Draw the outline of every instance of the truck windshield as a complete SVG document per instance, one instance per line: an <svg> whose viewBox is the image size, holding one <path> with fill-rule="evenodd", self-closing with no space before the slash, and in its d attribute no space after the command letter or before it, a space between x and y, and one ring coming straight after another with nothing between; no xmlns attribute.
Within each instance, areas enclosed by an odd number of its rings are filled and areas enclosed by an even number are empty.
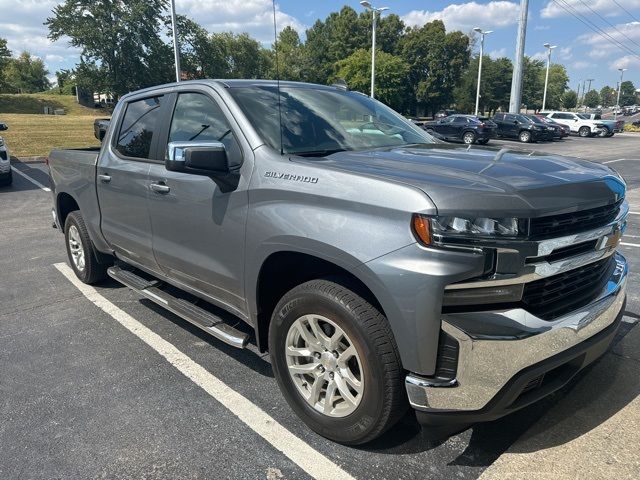
<svg viewBox="0 0 640 480"><path fill-rule="evenodd" d="M285 153L310 156L322 156L341 151L362 150L384 147L436 143L433 137L385 105L362 94L334 89L285 86L281 88L282 129L280 125L277 88L273 86L250 86L246 87L233 87L229 91L266 144Z"/></svg>

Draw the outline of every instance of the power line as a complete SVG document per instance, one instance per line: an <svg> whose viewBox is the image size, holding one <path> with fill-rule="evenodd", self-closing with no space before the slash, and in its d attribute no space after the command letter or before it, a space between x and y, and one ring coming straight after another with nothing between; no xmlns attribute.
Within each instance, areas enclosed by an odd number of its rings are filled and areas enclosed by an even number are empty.
<svg viewBox="0 0 640 480"><path fill-rule="evenodd" d="M615 30L637 46L640 47L640 44L639 44L634 40L618 29L618 28L603 17L597 12L590 7L584 0L580 0L580 2L603 21L613 28Z"/></svg>
<svg viewBox="0 0 640 480"><path fill-rule="evenodd" d="M583 15L575 10L575 8L573 7L564 0L553 0L555 3L568 13L573 16L590 29L603 38L617 47L620 48L631 55L640 59L640 55L614 38Z"/></svg>
<svg viewBox="0 0 640 480"><path fill-rule="evenodd" d="M638 22L640 22L640 20L639 20L624 7L619 3L615 0L612 0L615 4L628 14L632 19Z"/></svg>

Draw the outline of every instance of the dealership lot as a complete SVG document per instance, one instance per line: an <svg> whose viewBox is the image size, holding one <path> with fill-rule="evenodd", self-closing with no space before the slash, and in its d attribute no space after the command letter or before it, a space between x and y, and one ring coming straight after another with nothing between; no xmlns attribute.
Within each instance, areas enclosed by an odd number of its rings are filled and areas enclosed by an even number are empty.
<svg viewBox="0 0 640 480"><path fill-rule="evenodd" d="M640 262L640 136L623 134L610 138L583 139L572 137L557 143L523 145L513 141L491 141L497 146L580 156L611 165L627 179L632 214L621 251L630 260L631 268L627 313L616 341L604 358L559 393L509 417L472 428L444 442L433 442L420 431L410 415L377 442L361 448L350 448L331 443L309 431L290 410L276 386L268 359L253 347L240 351L228 347L114 282L108 282L94 289L80 286L66 275L63 237L49 226L51 199L44 164L15 162L14 187L0 190L0 273L0 392L2 421L0 425L0 478L292 478L503 478L526 472L545 478L554 476L628 478L640 478L636 446L640 443L639 375L640 329L635 327L640 316L639 275Z"/></svg>

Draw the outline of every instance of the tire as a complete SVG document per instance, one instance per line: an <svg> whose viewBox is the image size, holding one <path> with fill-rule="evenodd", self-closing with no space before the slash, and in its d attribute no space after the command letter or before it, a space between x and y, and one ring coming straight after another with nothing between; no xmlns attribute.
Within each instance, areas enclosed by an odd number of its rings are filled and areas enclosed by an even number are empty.
<svg viewBox="0 0 640 480"><path fill-rule="evenodd" d="M65 222L65 241L69 263L77 276L83 283L90 284L94 284L106 278L108 265L104 264L98 263L94 247L88 233L83 219L79 211L74 211L69 214Z"/></svg>
<svg viewBox="0 0 640 480"><path fill-rule="evenodd" d="M482 140L478 140L477 143L481 145L485 145L491 140L489 139L484 139Z"/></svg>
<svg viewBox="0 0 640 480"><path fill-rule="evenodd" d="M530 143L532 140L532 135L530 131L526 130L521 130L518 137L520 142L525 143Z"/></svg>
<svg viewBox="0 0 640 480"><path fill-rule="evenodd" d="M604 127L604 129L597 135L600 137L608 137L613 135L609 128L608 127Z"/></svg>
<svg viewBox="0 0 640 480"><path fill-rule="evenodd" d="M579 136L584 138L587 137L591 136L591 130L589 127L585 126L584 126L579 129L578 134Z"/></svg>
<svg viewBox="0 0 640 480"><path fill-rule="evenodd" d="M397 422L408 408L399 353L386 318L371 304L348 288L329 279L320 279L307 282L296 287L283 296L274 311L269 330L269 348L273 369L280 388L292 409L315 432L334 441L347 445L359 445L373 440ZM298 348L305 349L309 356L293 356L286 353ZM327 405L326 393L334 384L337 389ZM329 336L333 337L340 329L338 347L332 346ZM294 372L290 369L302 366L305 373ZM339 365L343 355L347 355L343 361L346 368ZM346 396L342 392L345 386L349 389ZM351 395L351 403L344 400ZM318 393L312 397L314 389ZM313 350L316 356L310 356ZM303 339L302 330L306 332Z"/></svg>
<svg viewBox="0 0 640 480"><path fill-rule="evenodd" d="M476 135L474 132L468 131L463 133L462 140L464 144L470 145L475 143L476 139Z"/></svg>

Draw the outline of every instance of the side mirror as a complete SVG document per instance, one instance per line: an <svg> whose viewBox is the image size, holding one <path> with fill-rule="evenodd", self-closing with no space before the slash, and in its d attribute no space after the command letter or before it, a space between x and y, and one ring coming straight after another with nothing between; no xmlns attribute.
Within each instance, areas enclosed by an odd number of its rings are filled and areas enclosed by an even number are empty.
<svg viewBox="0 0 640 480"><path fill-rule="evenodd" d="M165 166L167 170L208 176L228 174L230 171L226 149L223 143L219 142L172 142L168 144L168 154L165 162Z"/></svg>
<svg viewBox="0 0 640 480"><path fill-rule="evenodd" d="M514 122L513 122L516 126L517 124L518 126L519 122L518 120L514 120Z"/></svg>
<svg viewBox="0 0 640 480"><path fill-rule="evenodd" d="M4 131L8 130L8 126L4 123L0 123L0 131Z"/></svg>

